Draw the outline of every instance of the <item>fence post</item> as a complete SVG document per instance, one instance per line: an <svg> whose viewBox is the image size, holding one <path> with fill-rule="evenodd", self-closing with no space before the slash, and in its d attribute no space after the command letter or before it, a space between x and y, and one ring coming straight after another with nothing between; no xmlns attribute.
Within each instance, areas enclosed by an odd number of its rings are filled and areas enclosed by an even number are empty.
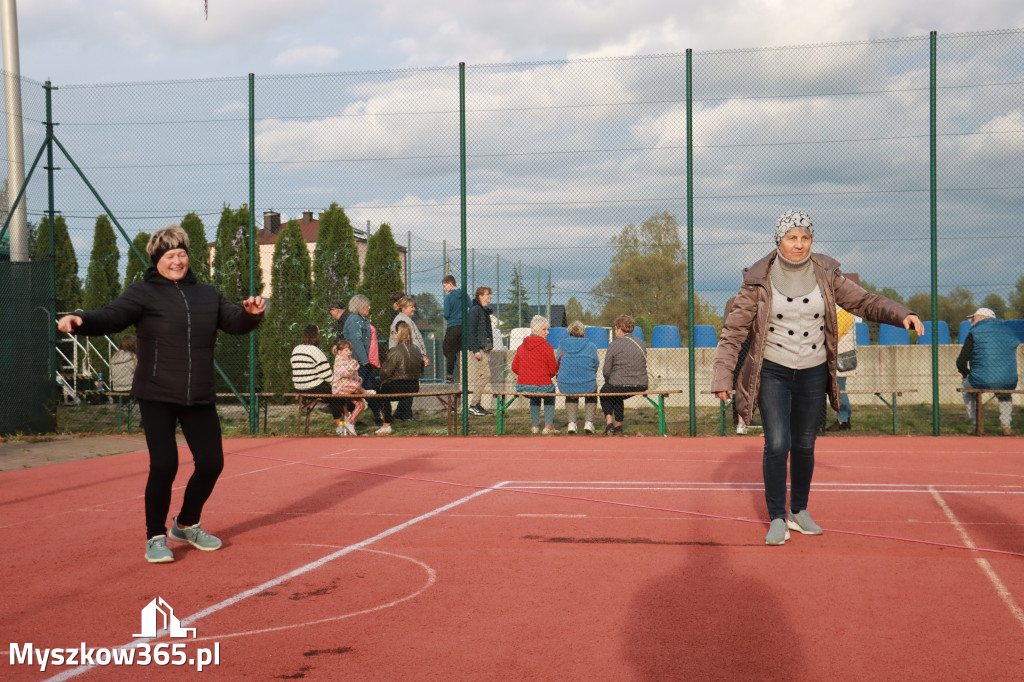
<svg viewBox="0 0 1024 682"><path fill-rule="evenodd" d="M255 283L255 267L256 251L255 228L255 123L254 104L254 74L250 73L248 86L249 92L249 233L249 269L250 297L258 294L254 291ZM258 398L256 394L256 334L255 330L249 333L249 377L248 381L249 401L249 418L250 434L258 433Z"/></svg>
<svg viewBox="0 0 1024 682"><path fill-rule="evenodd" d="M459 62L459 110L460 132L460 201L461 251L461 280L465 289L467 281L467 190L466 167L466 111L465 88L465 62ZM469 416L468 409L468 349L467 345L468 333L462 333L461 363L463 368L462 377L462 435L468 435ZM460 302L463 308L463 320L464 330L468 330L468 312L465 305L466 297L462 295Z"/></svg>
<svg viewBox="0 0 1024 682"><path fill-rule="evenodd" d="M932 331L930 336L931 344L932 378L932 416L933 436L940 436L938 345L938 272L937 247L937 114L936 110L937 100L937 32L933 30L930 34L930 47L929 130L930 164L930 229L931 251L931 309Z"/></svg>
<svg viewBox="0 0 1024 682"><path fill-rule="evenodd" d="M689 436L696 436L696 392L694 330L694 259L693 254L694 240L693 193L693 152L692 79L692 49L686 49L686 184L687 210L687 288L688 344Z"/></svg>

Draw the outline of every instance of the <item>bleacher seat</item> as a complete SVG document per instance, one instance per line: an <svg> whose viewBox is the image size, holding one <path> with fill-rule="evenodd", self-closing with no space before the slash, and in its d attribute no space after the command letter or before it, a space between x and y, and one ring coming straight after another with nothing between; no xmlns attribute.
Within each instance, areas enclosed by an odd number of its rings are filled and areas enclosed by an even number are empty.
<svg viewBox="0 0 1024 682"><path fill-rule="evenodd" d="M681 348L680 333L678 327L674 325L659 325L654 327L652 331L651 348Z"/></svg>
<svg viewBox="0 0 1024 682"><path fill-rule="evenodd" d="M597 349L607 349L609 344L609 330L605 327L595 327L587 326L586 329L585 338L593 343Z"/></svg>
<svg viewBox="0 0 1024 682"><path fill-rule="evenodd" d="M1021 344L1024 343L1024 319L1005 320L1006 325L1016 334Z"/></svg>
<svg viewBox="0 0 1024 682"><path fill-rule="evenodd" d="M646 345L646 341L644 335L643 329L639 326L635 326L632 332L632 336L634 337L643 344Z"/></svg>
<svg viewBox="0 0 1024 682"><path fill-rule="evenodd" d="M867 323L861 322L855 322L855 341L858 346L866 346L871 344L870 331Z"/></svg>
<svg viewBox="0 0 1024 682"><path fill-rule="evenodd" d="M909 331L903 328L885 324L881 324L879 330L878 345L909 345Z"/></svg>
<svg viewBox="0 0 1024 682"><path fill-rule="evenodd" d="M718 342L717 331L713 325L694 325L694 348L707 348L716 347Z"/></svg>
<svg viewBox="0 0 1024 682"><path fill-rule="evenodd" d="M547 341L551 344L553 348L557 349L561 341L569 336L568 331L565 327L551 327L548 334Z"/></svg>
<svg viewBox="0 0 1024 682"><path fill-rule="evenodd" d="M971 329L972 325L970 320L965 320L960 323L958 334L958 344L963 344L965 340Z"/></svg>
<svg viewBox="0 0 1024 682"><path fill-rule="evenodd" d="M947 321L939 321L938 325L937 342L940 345L946 345L950 344L950 333ZM931 334L933 329L933 325L931 321L922 321L925 328L925 333L919 336L917 342L920 345L931 345Z"/></svg>

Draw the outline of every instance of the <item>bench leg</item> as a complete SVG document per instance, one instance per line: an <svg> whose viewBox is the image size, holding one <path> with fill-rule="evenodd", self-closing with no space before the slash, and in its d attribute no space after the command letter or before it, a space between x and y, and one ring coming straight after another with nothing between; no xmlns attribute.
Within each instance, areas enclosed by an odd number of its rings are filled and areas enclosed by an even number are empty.
<svg viewBox="0 0 1024 682"><path fill-rule="evenodd" d="M983 393L976 393L976 426L975 435L980 436L983 434L982 414L983 400Z"/></svg>

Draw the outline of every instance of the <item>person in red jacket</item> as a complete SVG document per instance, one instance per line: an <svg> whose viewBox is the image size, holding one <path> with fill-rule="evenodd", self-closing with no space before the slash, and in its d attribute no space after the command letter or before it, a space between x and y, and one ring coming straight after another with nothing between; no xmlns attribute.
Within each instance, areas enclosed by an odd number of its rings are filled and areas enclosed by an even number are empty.
<svg viewBox="0 0 1024 682"><path fill-rule="evenodd" d="M518 377L516 388L517 392L534 393L554 393L555 389L552 379L557 375L558 368L553 347L546 340L550 327L548 320L542 316L536 314L531 321L532 335L525 338L517 350L512 365L512 370ZM554 420L555 396L551 396L530 397L531 432L535 434L541 432L540 423L540 408L542 401L544 406L544 434L558 433L553 424Z"/></svg>

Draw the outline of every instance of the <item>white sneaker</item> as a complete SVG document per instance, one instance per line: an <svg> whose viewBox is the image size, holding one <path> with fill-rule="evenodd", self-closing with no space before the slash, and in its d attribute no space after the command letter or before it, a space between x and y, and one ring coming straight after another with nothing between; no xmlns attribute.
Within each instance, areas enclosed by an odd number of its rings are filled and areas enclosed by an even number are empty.
<svg viewBox="0 0 1024 682"><path fill-rule="evenodd" d="M531 432L532 434L536 434L540 433L540 427L536 426L532 426L531 428Z"/></svg>
<svg viewBox="0 0 1024 682"><path fill-rule="evenodd" d="M575 422L570 422L567 426L567 433L572 434L576 434L577 432L577 427Z"/></svg>
<svg viewBox="0 0 1024 682"><path fill-rule="evenodd" d="M595 428L592 422L588 421L584 423L584 432L591 434L595 434Z"/></svg>
<svg viewBox="0 0 1024 682"><path fill-rule="evenodd" d="M341 422L336 429L337 435L342 436L348 436L348 431L346 428L346 422Z"/></svg>
<svg viewBox="0 0 1024 682"><path fill-rule="evenodd" d="M344 425L349 435L356 436L358 435L356 430L353 424L346 422Z"/></svg>
<svg viewBox="0 0 1024 682"><path fill-rule="evenodd" d="M745 424L739 423L736 427L736 433L740 435L746 435L748 432L748 428Z"/></svg>
<svg viewBox="0 0 1024 682"><path fill-rule="evenodd" d="M378 429L375 433L377 435L390 435L392 432L392 427L386 423L385 425Z"/></svg>
<svg viewBox="0 0 1024 682"><path fill-rule="evenodd" d="M542 432L545 435L550 435L558 433L558 430L552 425L545 425Z"/></svg>

